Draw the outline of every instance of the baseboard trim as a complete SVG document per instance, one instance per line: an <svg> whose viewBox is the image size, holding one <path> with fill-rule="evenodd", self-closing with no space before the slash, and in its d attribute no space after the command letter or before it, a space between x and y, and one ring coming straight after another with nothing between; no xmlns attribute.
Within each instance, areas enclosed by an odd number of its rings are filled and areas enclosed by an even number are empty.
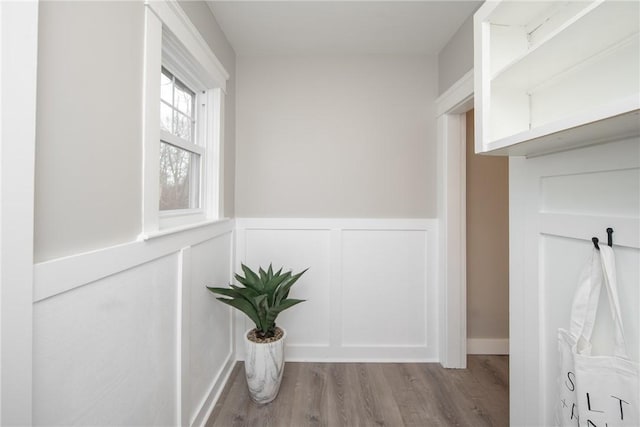
<svg viewBox="0 0 640 427"><path fill-rule="evenodd" d="M382 364L391 363L395 364L402 363L440 363L437 357L414 358L396 358L392 359L388 358L314 358L304 358L295 357L291 358L287 358L285 362L300 363L352 363L365 364L369 363Z"/></svg>
<svg viewBox="0 0 640 427"><path fill-rule="evenodd" d="M471 355L509 355L509 339L488 339L476 338L474 339L467 339L467 353Z"/></svg>
<svg viewBox="0 0 640 427"><path fill-rule="evenodd" d="M222 393L237 362L235 354L231 353L220 372L214 381L210 390L203 402L198 413L190 423L191 427L204 427L211 415L216 404Z"/></svg>

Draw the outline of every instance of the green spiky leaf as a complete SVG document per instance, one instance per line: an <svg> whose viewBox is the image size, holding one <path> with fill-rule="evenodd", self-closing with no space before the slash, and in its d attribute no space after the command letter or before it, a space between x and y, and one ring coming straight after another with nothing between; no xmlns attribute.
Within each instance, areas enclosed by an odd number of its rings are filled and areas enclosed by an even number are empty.
<svg viewBox="0 0 640 427"><path fill-rule="evenodd" d="M293 306L305 301L306 300L292 299L288 299L282 301L279 305L271 308L267 314L266 320L267 324L275 323L275 320L280 313L286 309L293 307Z"/></svg>
<svg viewBox="0 0 640 427"><path fill-rule="evenodd" d="M261 281L259 276L248 267L246 265L242 264L241 263L241 267L245 275L245 281L248 283L255 285L256 288L260 291L264 289L264 283Z"/></svg>
<svg viewBox="0 0 640 427"><path fill-rule="evenodd" d="M279 290L279 296L274 303L276 305L280 303L284 299L288 298L289 292L291 288L300 278L308 269L306 269L301 272L297 274L292 276L287 282L283 284Z"/></svg>
<svg viewBox="0 0 640 427"><path fill-rule="evenodd" d="M294 275L289 271L283 273L281 267L275 274L271 263L266 270L259 266L257 274L246 265L240 264L244 275L235 274L238 285L231 284L228 288L214 287L206 287L211 292L226 297L217 299L245 313L255 324L260 336L272 337L275 330L275 320L281 312L305 300L287 298L291 288L307 270Z"/></svg>
<svg viewBox="0 0 640 427"><path fill-rule="evenodd" d="M220 301L233 307L238 309L247 315L255 324L257 329L261 330L264 328L263 321L258 314L253 306L247 301L243 299L236 299L216 298Z"/></svg>

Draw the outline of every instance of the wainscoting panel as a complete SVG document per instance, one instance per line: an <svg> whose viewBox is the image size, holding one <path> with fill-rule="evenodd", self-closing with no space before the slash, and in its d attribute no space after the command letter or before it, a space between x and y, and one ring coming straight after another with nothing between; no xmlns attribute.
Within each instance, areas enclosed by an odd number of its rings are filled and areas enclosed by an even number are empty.
<svg viewBox="0 0 640 427"><path fill-rule="evenodd" d="M640 360L640 316L638 311L640 274L640 139L634 138L530 159L511 157L510 162L510 410L512 425L553 425L555 407L559 404L556 383L558 372L557 329L569 327L571 302L583 267L594 251L591 237L599 237L601 246L607 242L606 227L613 227L613 247L616 259L617 279L627 346L632 360ZM612 327L606 292L602 291L593 338L593 354L602 354L604 349L611 350Z"/></svg>
<svg viewBox="0 0 640 427"><path fill-rule="evenodd" d="M190 412L189 425L193 425L203 408L208 407L203 400L207 399L226 365L233 362L231 316L230 309L216 300L214 295L205 286L223 286L228 283L231 275L231 261L232 233L230 232L190 248L190 261L191 279L189 284L190 290L190 310L187 316L183 313L185 323L189 323L189 336L183 339L189 342L189 380Z"/></svg>
<svg viewBox="0 0 640 427"><path fill-rule="evenodd" d="M570 320L570 308L578 280L578 275L591 256L594 250L588 233L585 239L577 239L559 235L542 234L540 240L541 267L539 273L542 277L540 293L541 315L543 319L540 326L541 348L540 362L544 369L541 379L543 390L555 390L558 371L557 331L559 327L568 328ZM628 351L632 360L639 360L640 338L640 319L638 311L640 274L640 248L617 245L614 238L614 247L617 269L617 281L622 315ZM592 337L592 355L611 354L614 344L613 324L607 296L602 290L596 321ZM546 392L544 406L549 420L557 402L557 394ZM603 217L601 226L593 229L593 235L600 235L608 225L616 229L616 219ZM573 226L566 224L567 230ZM605 239L602 245L607 244Z"/></svg>
<svg viewBox="0 0 640 427"><path fill-rule="evenodd" d="M427 304L426 231L387 230L383 231L347 230L343 232L343 242L342 307L343 315L342 344L349 347L427 347Z"/></svg>
<svg viewBox="0 0 640 427"><path fill-rule="evenodd" d="M246 256L243 262L251 267L260 265L266 268L271 261L276 269L284 266L285 270L291 270L295 273L307 268L309 269L294 286L289 297L307 300L282 313L277 322L286 328L288 336L287 341L291 347L329 347L330 332L330 313L326 308L330 306L330 289L329 232L324 230L247 230L245 235L246 239ZM246 328L252 327L249 320L245 322Z"/></svg>
<svg viewBox="0 0 640 427"><path fill-rule="evenodd" d="M541 212L556 213L583 214L594 216L602 216L609 215L619 217L634 217L640 204L640 194L637 190L640 179L640 168L635 168L628 169L555 175L541 178ZM566 196L571 193L571 197Z"/></svg>
<svg viewBox="0 0 640 427"><path fill-rule="evenodd" d="M423 219L237 219L237 260L253 267L272 264L296 271L309 267L308 271L293 288L292 297L301 298L307 301L283 313L277 321L288 330L287 359L299 361L437 361L436 331L437 321L435 260L437 220ZM243 315L235 335L240 345L243 332L253 325ZM242 345L235 347L239 357L243 357Z"/></svg>
<svg viewBox="0 0 640 427"><path fill-rule="evenodd" d="M166 425L176 421L176 333L178 266L177 255L173 254L34 304L34 375L33 420L35 425Z"/></svg>
<svg viewBox="0 0 640 427"><path fill-rule="evenodd" d="M233 335L234 326L231 309L219 303L204 287L208 284L225 284L230 282L233 263L234 222L227 220L194 229L37 264L34 268L34 322L33 419L35 425L176 425L199 426L204 425L235 363Z"/></svg>

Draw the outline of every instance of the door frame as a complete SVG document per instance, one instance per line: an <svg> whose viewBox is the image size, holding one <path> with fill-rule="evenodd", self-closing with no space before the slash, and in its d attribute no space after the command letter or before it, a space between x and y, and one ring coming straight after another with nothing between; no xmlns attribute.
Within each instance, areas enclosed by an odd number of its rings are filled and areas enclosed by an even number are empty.
<svg viewBox="0 0 640 427"><path fill-rule="evenodd" d="M439 251L439 272L438 289L440 313L439 338L439 361L444 368L466 368L467 345L466 308L466 112L473 108L474 82L472 69L436 99L437 124L438 164L438 217L440 222L438 243Z"/></svg>
<svg viewBox="0 0 640 427"><path fill-rule="evenodd" d="M0 200L0 425L32 425L33 331L33 252L36 113L37 58L38 38L38 1L0 2Z"/></svg>

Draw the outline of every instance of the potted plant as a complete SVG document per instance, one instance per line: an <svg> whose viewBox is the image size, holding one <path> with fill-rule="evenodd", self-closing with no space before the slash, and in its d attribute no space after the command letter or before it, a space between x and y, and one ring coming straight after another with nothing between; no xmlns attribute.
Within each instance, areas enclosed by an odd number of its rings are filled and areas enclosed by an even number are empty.
<svg viewBox="0 0 640 427"><path fill-rule="evenodd" d="M207 287L211 292L224 296L217 299L245 313L255 323L255 328L251 328L244 334L245 354L245 373L251 397L256 403L263 404L271 402L278 394L284 368L284 344L286 336L286 331L275 323L277 316L285 310L305 300L288 298L291 287L307 270L294 275L291 271L282 273L282 267L275 274L271 264L266 271L260 267L257 274L242 263L243 276L236 274L235 279L243 286L229 285L229 288Z"/></svg>

